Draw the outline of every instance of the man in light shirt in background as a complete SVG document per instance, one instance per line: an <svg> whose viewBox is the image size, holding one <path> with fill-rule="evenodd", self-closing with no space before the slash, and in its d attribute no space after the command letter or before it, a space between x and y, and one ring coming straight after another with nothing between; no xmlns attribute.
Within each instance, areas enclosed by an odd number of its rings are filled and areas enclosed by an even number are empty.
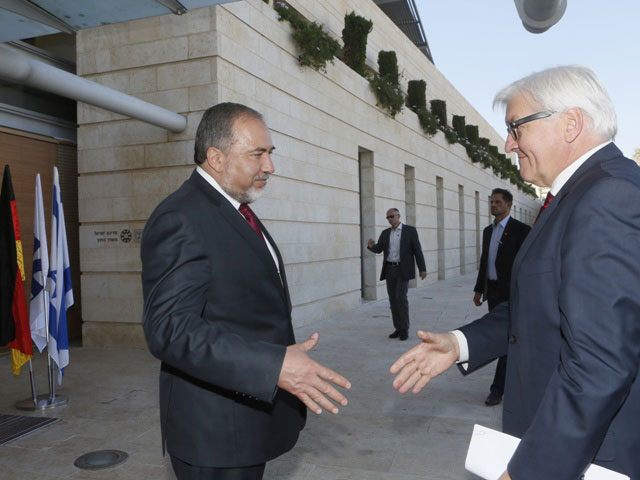
<svg viewBox="0 0 640 480"><path fill-rule="evenodd" d="M418 267L420 279L426 278L426 267L416 228L412 226L404 224L400 221L400 211L396 208L391 208L386 212L386 217L391 227L381 233L377 243L372 239L368 239L367 248L374 253L383 253L383 265L380 280L385 280L392 314L394 329L389 338L398 338L402 341L407 340L410 325L407 293L409 280L415 278L415 263Z"/></svg>

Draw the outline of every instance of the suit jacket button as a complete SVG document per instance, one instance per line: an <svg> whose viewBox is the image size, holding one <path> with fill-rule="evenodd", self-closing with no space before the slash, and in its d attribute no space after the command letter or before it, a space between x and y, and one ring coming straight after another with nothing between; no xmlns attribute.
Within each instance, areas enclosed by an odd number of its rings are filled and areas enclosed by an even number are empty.
<svg viewBox="0 0 640 480"><path fill-rule="evenodd" d="M515 344L517 340L515 335L510 335L509 338L509 343L511 344Z"/></svg>

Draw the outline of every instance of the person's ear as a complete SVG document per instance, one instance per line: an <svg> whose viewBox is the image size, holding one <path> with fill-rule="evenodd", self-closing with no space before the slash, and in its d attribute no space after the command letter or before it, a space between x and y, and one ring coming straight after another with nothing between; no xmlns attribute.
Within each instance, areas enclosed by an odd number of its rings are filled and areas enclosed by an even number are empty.
<svg viewBox="0 0 640 480"><path fill-rule="evenodd" d="M564 112L563 123L563 136L566 142L571 143L577 139L583 130L585 119L584 114L580 108L572 108Z"/></svg>
<svg viewBox="0 0 640 480"><path fill-rule="evenodd" d="M206 163L213 171L217 173L221 173L224 169L224 162L225 156L223 152L217 148L212 146L207 149L206 156Z"/></svg>

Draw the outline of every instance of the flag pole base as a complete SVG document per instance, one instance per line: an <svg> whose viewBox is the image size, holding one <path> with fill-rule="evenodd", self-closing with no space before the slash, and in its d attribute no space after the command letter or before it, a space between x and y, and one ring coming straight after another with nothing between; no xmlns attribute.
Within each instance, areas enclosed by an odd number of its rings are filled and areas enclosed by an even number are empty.
<svg viewBox="0 0 640 480"><path fill-rule="evenodd" d="M41 394L36 397L37 400L35 404L33 398L25 399L16 403L16 408L20 410L32 411L45 410L62 406L67 405L69 400L67 396L61 395L56 395L51 401L48 394Z"/></svg>

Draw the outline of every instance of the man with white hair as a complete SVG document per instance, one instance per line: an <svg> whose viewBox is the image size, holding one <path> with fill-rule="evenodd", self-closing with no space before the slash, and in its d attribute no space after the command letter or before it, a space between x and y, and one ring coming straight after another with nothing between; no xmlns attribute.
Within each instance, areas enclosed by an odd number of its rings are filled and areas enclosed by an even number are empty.
<svg viewBox="0 0 640 480"><path fill-rule="evenodd" d="M640 361L640 182L640 169L612 143L617 129L613 104L596 75L585 67L572 66L554 68L532 74L504 88L495 98L494 105L505 106L508 135L505 150L517 153L523 179L551 189L535 225L521 247L512 267L511 298L483 317L453 332L441 334L418 332L422 342L400 357L390 370L396 375L393 386L401 392L419 392L430 380L457 362L465 375L497 357L508 354L503 421L504 432L523 438L501 479L531 480L535 479L578 480L592 462L636 479L640 478L640 383L637 379Z"/></svg>

